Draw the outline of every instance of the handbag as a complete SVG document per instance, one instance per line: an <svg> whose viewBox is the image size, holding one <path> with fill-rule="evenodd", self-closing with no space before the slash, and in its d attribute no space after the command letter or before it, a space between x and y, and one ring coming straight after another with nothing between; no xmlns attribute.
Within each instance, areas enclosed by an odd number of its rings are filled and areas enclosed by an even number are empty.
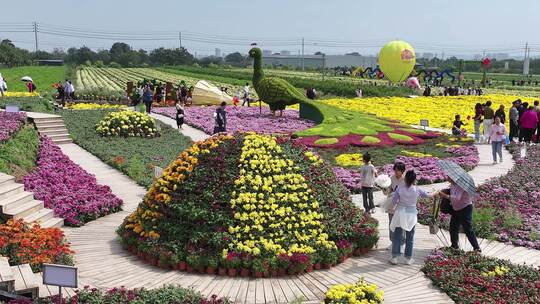
<svg viewBox="0 0 540 304"><path fill-rule="evenodd" d="M449 199L445 198L442 198L441 200L440 211L441 213L450 215L454 213L454 210ZM448 195L450 194L450 189L444 189L440 191Z"/></svg>

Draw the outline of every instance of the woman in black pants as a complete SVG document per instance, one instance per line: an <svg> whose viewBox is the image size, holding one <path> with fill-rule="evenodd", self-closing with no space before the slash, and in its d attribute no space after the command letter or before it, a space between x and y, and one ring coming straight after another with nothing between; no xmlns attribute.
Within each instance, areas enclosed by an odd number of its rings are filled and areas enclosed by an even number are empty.
<svg viewBox="0 0 540 304"><path fill-rule="evenodd" d="M450 199L453 210L450 221L450 227L451 247L457 249L459 248L459 227L462 226L465 233L474 250L478 252L481 252L476 236L472 228L472 218L473 208L471 195L459 186L449 177L450 187L450 194L445 193L442 191L438 194L443 198Z"/></svg>

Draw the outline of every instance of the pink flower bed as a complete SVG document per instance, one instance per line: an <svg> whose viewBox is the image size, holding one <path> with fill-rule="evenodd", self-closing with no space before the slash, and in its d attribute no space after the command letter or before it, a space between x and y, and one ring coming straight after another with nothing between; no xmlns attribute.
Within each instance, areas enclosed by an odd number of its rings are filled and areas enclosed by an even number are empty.
<svg viewBox="0 0 540 304"><path fill-rule="evenodd" d="M112 193L109 187L97 184L95 177L70 160L49 138L43 137L40 142L37 166L31 173L24 177L25 190L33 192L36 199L43 200L46 207L54 210L55 215L65 219L65 224L71 226L81 226L87 222L111 213L121 210L122 201Z"/></svg>
<svg viewBox="0 0 540 304"><path fill-rule="evenodd" d="M0 112L0 143L7 141L11 136L13 134L22 126L26 117L25 113L20 113Z"/></svg>
<svg viewBox="0 0 540 304"><path fill-rule="evenodd" d="M299 118L298 111L294 110L283 110L283 117L272 117L271 112L268 107L262 107L262 114L259 114L259 107L253 107L229 106L226 108L227 116L227 132L242 132L253 131L267 134L280 133L291 134L297 131L306 129L315 126L313 122ZM212 134L214 127L214 114L216 110L216 106L201 107L197 106L185 107L185 123L191 126L201 130L208 134ZM160 114L175 119L177 110L173 107L166 107L164 108L156 108L152 110L153 113Z"/></svg>

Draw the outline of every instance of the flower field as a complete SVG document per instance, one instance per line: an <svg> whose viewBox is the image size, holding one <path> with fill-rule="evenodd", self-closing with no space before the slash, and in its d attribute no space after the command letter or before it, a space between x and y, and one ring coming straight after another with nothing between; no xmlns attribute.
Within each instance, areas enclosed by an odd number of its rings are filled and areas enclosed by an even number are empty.
<svg viewBox="0 0 540 304"><path fill-rule="evenodd" d="M423 273L432 280L433 284L449 295L457 303L540 303L540 270L523 265L514 265L505 260L501 260L483 256L473 252L464 252L448 248L434 250L428 257L422 269Z"/></svg>
<svg viewBox="0 0 540 304"><path fill-rule="evenodd" d="M455 114L460 114L462 119L467 125L463 127L470 132L474 132L474 124L472 120L467 119L468 116L474 116L474 107L476 103L484 103L489 100L492 100L494 110L498 109L501 104L505 105L505 114L510 109L512 101L519 98L532 104L533 99L527 97L504 95L485 95L481 96L441 96L409 98L401 97L362 98L350 99L332 99L324 100L325 103L343 109L353 110L377 115L377 116L401 121L403 123L414 125L419 125L421 119L428 119L430 127L447 129L451 129Z"/></svg>
<svg viewBox="0 0 540 304"><path fill-rule="evenodd" d="M226 108L227 114L227 132L244 132L253 131L265 134L273 134L280 133L291 134L297 131L311 127L315 124L310 121L298 118L298 111L294 110L287 110L283 111L283 117L272 117L271 113L268 107L262 107L262 115L259 115L259 107L235 107L231 106ZM216 110L216 106L198 107L185 107L185 122L189 125L203 131L208 134L212 134L214 127L214 120L213 115ZM176 110L173 106L168 108L154 108L152 112L166 116L175 119L176 115Z"/></svg>
<svg viewBox="0 0 540 304"><path fill-rule="evenodd" d="M24 178L25 190L32 191L37 199L44 201L46 207L54 210L55 215L65 219L65 224L72 226L80 226L89 221L120 210L122 201L113 194L108 186L97 185L96 178L74 163L48 138L44 136L41 140L36 169Z"/></svg>
<svg viewBox="0 0 540 304"><path fill-rule="evenodd" d="M367 216L352 203L348 191L336 182L329 166L316 155L286 138L252 134L213 137L204 142L198 143L180 154L151 187L144 201L125 221L118 231L126 247L151 263L182 270L215 273L220 267L219 274L236 275L237 271L243 276L282 275L286 272L293 274L329 266L345 259L355 252L359 253L373 247L378 240L377 221Z"/></svg>
<svg viewBox="0 0 540 304"><path fill-rule="evenodd" d="M64 234L62 230L58 228L42 228L38 225L29 225L20 220L9 220L5 223L0 225L0 256L8 257L10 265L17 265L29 263L34 271L39 271L43 263L71 264L71 259L70 255L73 253L70 249L68 244L64 241Z"/></svg>
<svg viewBox="0 0 540 304"><path fill-rule="evenodd" d="M8 140L11 136L13 134L19 130L24 123L26 116L24 113L18 113L0 112L0 144Z"/></svg>

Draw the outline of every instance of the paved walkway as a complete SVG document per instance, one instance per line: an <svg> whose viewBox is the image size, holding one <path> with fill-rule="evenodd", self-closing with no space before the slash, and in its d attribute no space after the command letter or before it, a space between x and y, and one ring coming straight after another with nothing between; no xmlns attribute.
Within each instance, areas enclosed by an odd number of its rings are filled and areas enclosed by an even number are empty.
<svg viewBox="0 0 540 304"><path fill-rule="evenodd" d="M210 137L209 135L202 131L192 127L184 123L183 128L183 129L179 130L180 132L186 136L190 137L193 141L201 141L206 139ZM154 113L149 114L156 119L157 119L166 124L176 129L177 127L176 121L166 116Z"/></svg>
<svg viewBox="0 0 540 304"><path fill-rule="evenodd" d="M193 274L164 270L148 265L121 248L115 231L125 218L134 210L147 191L116 170L110 167L91 154L74 144L61 146L63 152L89 172L95 175L99 183L109 185L114 193L124 200L124 211L95 220L80 228L66 228L66 236L75 252L75 262L79 269L79 281L81 286L88 285L100 288L110 288L120 286L131 288L145 287L152 288L168 284L176 284L186 287L192 287L206 295L215 294L229 298L238 303L287 303L302 297L307 302L320 302L328 288L336 283L354 282L363 276L367 281L377 284L385 293L385 303L453 303L449 297L432 286L431 282L419 271L424 259L432 249L443 244L436 236L429 234L428 227L419 225L415 237L415 263L411 266L402 264L395 266L388 265L389 253L385 248L389 245L387 215L380 210L374 215L380 222L379 228L381 237L377 248L364 257L352 258L334 268L303 275L276 279L245 279ZM470 172L479 184L489 178L505 174L513 165L510 155L505 151L503 164L491 165L491 148L486 145L479 145L480 165ZM482 241L482 246L485 254L501 257L506 257L517 262L525 261L537 265L540 261L540 254L535 251L494 242ZM183 133L189 136L193 135L195 140L204 139L187 128ZM422 186L428 190L442 189L446 184ZM162 121L175 125L174 120L152 115ZM353 201L361 206L361 198L355 194ZM375 193L376 200L383 200L382 193ZM444 240L442 231L439 237Z"/></svg>

